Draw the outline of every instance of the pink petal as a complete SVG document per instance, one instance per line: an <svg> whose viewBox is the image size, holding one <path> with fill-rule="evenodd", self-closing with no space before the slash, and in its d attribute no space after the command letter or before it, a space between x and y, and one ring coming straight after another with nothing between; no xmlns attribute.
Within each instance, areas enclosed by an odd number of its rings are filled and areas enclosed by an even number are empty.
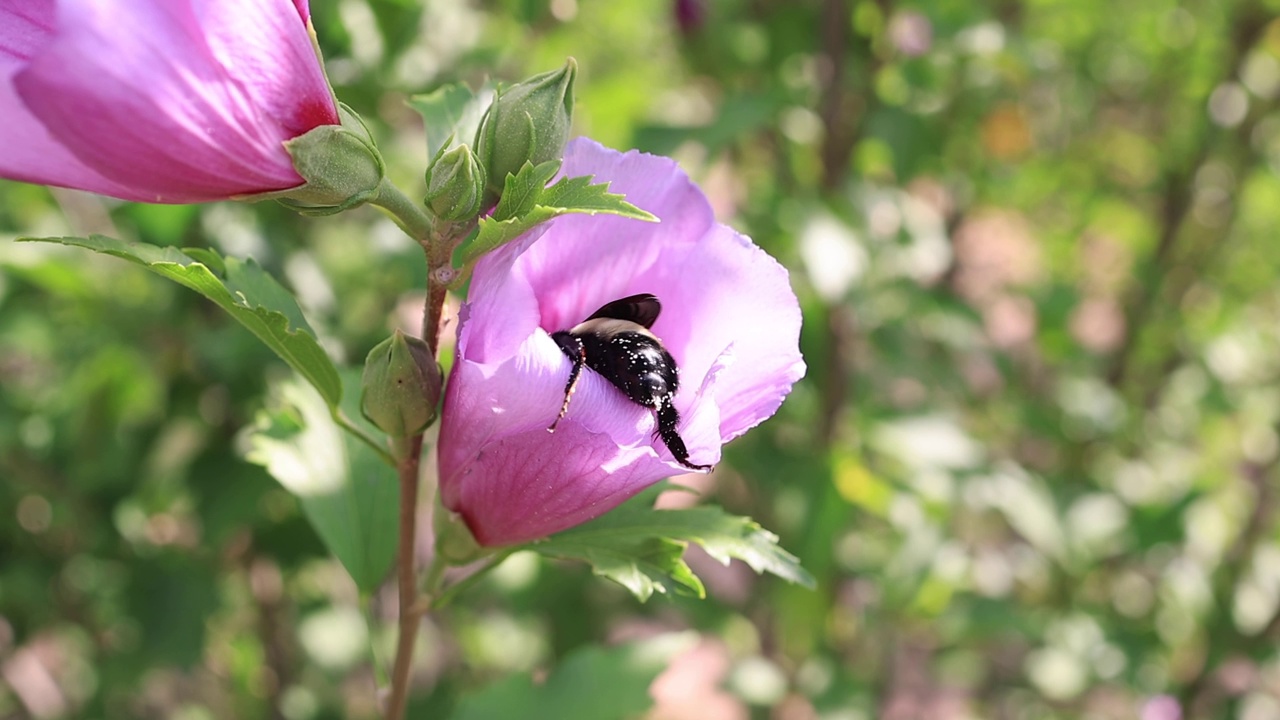
<svg viewBox="0 0 1280 720"><path fill-rule="evenodd" d="M60 0L54 32L11 79L20 99L51 135L85 165L127 191L109 193L127 199L157 202L198 202L297 186L301 181L281 143L319 125L337 122L336 108L307 33L302 6L288 0L145 0L105 4L91 0ZM102 191L78 174L67 176L24 158L3 157L0 167L13 176Z"/></svg>
<svg viewBox="0 0 1280 720"><path fill-rule="evenodd" d="M131 191L126 187L107 179L83 163L50 135L41 122L32 115L17 93L12 83L13 77L26 66L28 59L47 42L53 28L55 9L53 0L0 0L0 120L3 124L3 140L0 144L0 176L40 184L52 184L85 189L122 198Z"/></svg>
<svg viewBox="0 0 1280 720"><path fill-rule="evenodd" d="M732 362L719 373L712 389L721 417L721 441L727 442L774 414L794 383L803 377L806 368L798 349L801 314L785 268L747 238L722 225L717 225L675 266L680 275L664 286L667 302L691 321L662 329L666 345L684 348L681 369L693 378L711 368L725 348L731 348Z"/></svg>
<svg viewBox="0 0 1280 720"><path fill-rule="evenodd" d="M552 437L542 428L496 437L484 447L483 454L467 465L453 484L457 494L445 501L448 506L458 508L478 542L484 545L506 545L529 541L579 524L615 507L669 471L643 448L620 448L595 436L577 423L563 424ZM557 439L553 450L548 449L549 436Z"/></svg>

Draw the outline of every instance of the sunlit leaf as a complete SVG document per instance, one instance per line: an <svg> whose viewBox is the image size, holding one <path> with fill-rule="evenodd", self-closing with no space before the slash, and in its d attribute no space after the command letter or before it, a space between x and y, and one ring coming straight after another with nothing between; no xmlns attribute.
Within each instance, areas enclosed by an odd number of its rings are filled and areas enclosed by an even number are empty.
<svg viewBox="0 0 1280 720"><path fill-rule="evenodd" d="M682 559L683 551L690 542L699 545L712 557L727 565L733 559L741 560L758 573L769 573L805 587L814 587L815 581L800 565L798 559L779 546L777 537L748 518L731 515L716 507L701 507L673 510L657 510L651 507L653 493L646 493L597 519L530 546L536 551L556 558L581 560L591 565L596 573L622 584L643 602L655 592L706 595L701 582Z"/></svg>
<svg viewBox="0 0 1280 720"><path fill-rule="evenodd" d="M275 386L272 407L260 413L257 423L248 436L247 459L262 466L301 503L308 518L330 551L340 560L360 589L370 593L384 578L394 557L398 523L398 482L395 472L372 447L340 428L318 394L297 381L286 381Z"/></svg>
<svg viewBox="0 0 1280 720"><path fill-rule="evenodd" d="M85 237L21 238L25 241L50 242L85 248L131 261L200 293L224 309L313 385L331 408L336 407L341 400L341 385L336 368L322 347L291 294L253 261L218 257L210 250L201 251L210 264L206 264L175 248L127 242L100 235ZM210 266L214 258L221 261L226 274L220 277Z"/></svg>
<svg viewBox="0 0 1280 720"><path fill-rule="evenodd" d="M549 187L545 185L555 173L559 164L550 162L535 166L527 162L518 174L507 176L502 198L492 214L479 222L478 234L461 249L461 264L467 268L485 254L522 235L540 224L565 214L610 214L652 222L659 220L655 216L627 202L624 195L608 192L609 183L591 184L591 177L563 178Z"/></svg>

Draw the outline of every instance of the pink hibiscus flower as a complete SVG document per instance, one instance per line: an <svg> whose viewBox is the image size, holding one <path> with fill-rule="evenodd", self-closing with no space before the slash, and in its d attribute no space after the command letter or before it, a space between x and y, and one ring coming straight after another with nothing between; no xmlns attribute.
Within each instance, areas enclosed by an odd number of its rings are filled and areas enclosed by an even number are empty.
<svg viewBox="0 0 1280 720"><path fill-rule="evenodd" d="M82 189L129 200L160 203L192 203L291 188L303 183L282 143L320 125L339 123L337 107L308 33L309 13L306 0L139 0L105 3L90 0L0 0L0 176L22 181Z"/></svg>
<svg viewBox="0 0 1280 720"><path fill-rule="evenodd" d="M550 335L577 325L608 302L645 292L659 298L663 310L650 329L678 363L680 383L673 402L682 420L678 428L693 464L712 465L720 459L721 445L770 417L805 370L798 346L801 314L785 269L748 238L717 222L705 197L673 161L636 152L620 153L580 138L567 146L562 173L567 176L591 175L662 221L656 224L611 216L564 215L485 257L476 268L460 324L457 355L446 390L439 444L440 493L445 507L460 514L481 545L509 545L543 537L601 515L660 479L687 472L656 433L655 412L632 401L599 373L584 369L568 412L553 434L546 430L558 415L572 363Z"/></svg>

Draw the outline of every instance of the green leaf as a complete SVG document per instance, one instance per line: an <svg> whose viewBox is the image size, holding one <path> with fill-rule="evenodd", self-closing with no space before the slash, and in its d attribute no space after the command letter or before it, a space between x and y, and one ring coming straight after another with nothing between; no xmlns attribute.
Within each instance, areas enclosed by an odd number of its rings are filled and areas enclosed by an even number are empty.
<svg viewBox="0 0 1280 720"><path fill-rule="evenodd" d="M547 188L547 184L558 171L561 165L560 161L548 161L535 166L527 161L516 175L508 174L504 181L503 193L491 216L495 220L501 221L525 215L535 210Z"/></svg>
<svg viewBox="0 0 1280 720"><path fill-rule="evenodd" d="M195 667L203 657L207 629L206 623L219 609L219 586L215 565L165 549L157 557L135 557L128 569L129 587L125 597L131 617L146 618L138 627L137 651L145 653L153 662L185 668Z"/></svg>
<svg viewBox="0 0 1280 720"><path fill-rule="evenodd" d="M85 248L131 261L200 293L220 306L264 343L319 391L330 408L336 408L341 400L341 384L336 367L328 357L291 294L252 260L219 257L213 250L199 250L189 254L174 248L127 242L99 235L88 237L19 238L23 241L51 242Z"/></svg>
<svg viewBox="0 0 1280 720"><path fill-rule="evenodd" d="M472 144L480 121L493 96L493 88L487 84L475 92L463 84L451 84L440 87L430 93L412 96L407 103L422 116L426 133L427 156L433 158L440 150L453 142Z"/></svg>
<svg viewBox="0 0 1280 720"><path fill-rule="evenodd" d="M459 251L464 278L479 258L518 237L540 224L565 214L611 214L651 222L658 222L658 218L626 201L625 196L608 192L609 183L591 184L592 176L563 178L550 187L544 185L556 173L555 162L536 166L526 163L519 173L507 176L503 196L491 216L480 220L477 234Z"/></svg>
<svg viewBox="0 0 1280 720"><path fill-rule="evenodd" d="M544 190L538 201L538 205L559 209L563 211L589 214L606 213L658 223L658 218L647 212L627 202L624 195L608 192L609 183L591 184L592 176L565 177Z"/></svg>
<svg viewBox="0 0 1280 720"><path fill-rule="evenodd" d="M394 558L398 526L398 480L395 472L372 447L350 433L343 432L321 397L311 388L293 379L272 387L272 408L262 411L248 437L247 460L259 464L299 500L308 519L326 546L340 560L362 592L371 592L382 582Z"/></svg>
<svg viewBox="0 0 1280 720"><path fill-rule="evenodd" d="M683 555L688 543L641 534L607 533L565 537L559 534L543 544L532 546L538 552L553 558L584 561L591 566L595 574L617 582L643 603L656 592L705 597L705 587L683 560Z"/></svg>
<svg viewBox="0 0 1280 720"><path fill-rule="evenodd" d="M657 637L643 642L606 648L589 647L572 652L543 683L535 684L531 676L524 674L508 677L460 700L450 720L488 720L495 717L510 720L539 720L543 718L562 720L622 720L641 716L654 704L648 688L676 654L691 647L698 640L695 633L681 633Z"/></svg>
<svg viewBox="0 0 1280 720"><path fill-rule="evenodd" d="M533 550L555 558L580 560L590 564L596 574L618 582L643 602L655 592L673 592L705 597L704 587L681 557L688 543L698 544L712 557L726 564L733 559L741 560L758 573L769 573L809 588L815 585L813 577L801 567L797 558L779 547L776 536L748 518L727 514L721 508L711 506L674 510L656 510L650 506L655 493L646 493L599 518L530 546Z"/></svg>

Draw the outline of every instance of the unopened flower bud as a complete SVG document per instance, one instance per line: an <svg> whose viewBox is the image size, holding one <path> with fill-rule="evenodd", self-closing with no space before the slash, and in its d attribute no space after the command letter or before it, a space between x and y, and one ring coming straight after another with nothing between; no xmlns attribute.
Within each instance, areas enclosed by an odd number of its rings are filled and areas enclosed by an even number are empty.
<svg viewBox="0 0 1280 720"><path fill-rule="evenodd" d="M358 206L374 196L384 176L385 168L383 159L359 116L344 105L339 105L342 125L323 125L284 143L296 169L307 183L295 189L266 195L299 212L310 215L329 215Z"/></svg>
<svg viewBox="0 0 1280 720"><path fill-rule="evenodd" d="M476 139L476 154L485 171L488 189L492 194L500 195L507 175L517 173L526 161L536 165L552 160L561 160L568 137L573 107L573 88L577 68L575 59L569 58L564 68L535 76L513 86L501 89L481 120Z"/></svg>
<svg viewBox="0 0 1280 720"><path fill-rule="evenodd" d="M439 154L427 171L425 203L438 218L452 221L463 220L473 217L479 213L485 187L484 173L474 152L466 145L459 145Z"/></svg>
<svg viewBox="0 0 1280 720"><path fill-rule="evenodd" d="M397 330L392 336L377 345L368 355L363 373L361 407L363 415L378 428L393 438L407 437L422 431L434 421L441 392L441 371L426 343L420 339L407 336Z"/></svg>

